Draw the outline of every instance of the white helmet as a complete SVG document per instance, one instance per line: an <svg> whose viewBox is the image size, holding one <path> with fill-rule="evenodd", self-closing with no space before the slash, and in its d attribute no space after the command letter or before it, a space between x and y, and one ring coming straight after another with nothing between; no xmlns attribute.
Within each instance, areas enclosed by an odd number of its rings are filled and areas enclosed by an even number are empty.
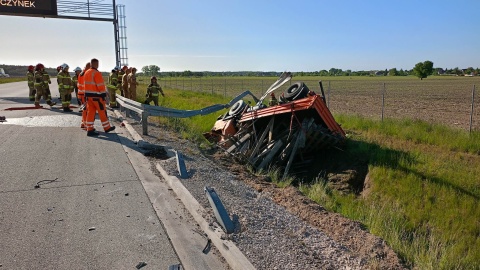
<svg viewBox="0 0 480 270"><path fill-rule="evenodd" d="M79 67L77 67L72 71L76 71L74 72L78 71L82 71L83 70Z"/></svg>
<svg viewBox="0 0 480 270"><path fill-rule="evenodd" d="M122 69L118 66L117 65L114 69L114 70L119 71Z"/></svg>
<svg viewBox="0 0 480 270"><path fill-rule="evenodd" d="M61 65L62 69L64 69L64 70L69 68L69 66L65 63Z"/></svg>

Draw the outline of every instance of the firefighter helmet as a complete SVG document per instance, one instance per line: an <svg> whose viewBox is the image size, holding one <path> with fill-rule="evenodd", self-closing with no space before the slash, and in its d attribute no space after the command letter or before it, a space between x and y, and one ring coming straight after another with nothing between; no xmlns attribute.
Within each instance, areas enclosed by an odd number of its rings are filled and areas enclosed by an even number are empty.
<svg viewBox="0 0 480 270"><path fill-rule="evenodd" d="M34 70L34 66L33 65L29 65L28 67L28 71L33 71Z"/></svg>
<svg viewBox="0 0 480 270"><path fill-rule="evenodd" d="M83 70L79 67L77 67L72 71L76 71L74 72L78 71L82 71Z"/></svg>
<svg viewBox="0 0 480 270"><path fill-rule="evenodd" d="M62 66L57 66L56 70L59 72L62 68Z"/></svg>
<svg viewBox="0 0 480 270"><path fill-rule="evenodd" d="M63 69L67 69L70 67L65 63L60 66L62 70Z"/></svg>
<svg viewBox="0 0 480 270"><path fill-rule="evenodd" d="M38 63L35 68L35 70L39 70L44 69L44 65L40 63Z"/></svg>
<svg viewBox="0 0 480 270"><path fill-rule="evenodd" d="M157 79L154 75L153 77L152 75L151 80L157 80Z"/></svg>

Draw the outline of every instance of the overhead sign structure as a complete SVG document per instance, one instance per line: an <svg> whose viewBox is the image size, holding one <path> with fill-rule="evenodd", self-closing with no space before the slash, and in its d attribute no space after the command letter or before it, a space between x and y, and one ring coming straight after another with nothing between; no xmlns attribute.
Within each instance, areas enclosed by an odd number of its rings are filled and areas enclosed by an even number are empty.
<svg viewBox="0 0 480 270"><path fill-rule="evenodd" d="M128 65L126 38L125 9L125 5L116 5L116 0L111 0L111 3L104 4L102 0L78 0L74 1L60 0L0 0L0 15L22 16L33 17L55 18L81 20L103 21L114 22L115 53L117 66L124 65Z"/></svg>
<svg viewBox="0 0 480 270"><path fill-rule="evenodd" d="M0 0L0 14L10 15L25 16L57 16L57 0Z"/></svg>

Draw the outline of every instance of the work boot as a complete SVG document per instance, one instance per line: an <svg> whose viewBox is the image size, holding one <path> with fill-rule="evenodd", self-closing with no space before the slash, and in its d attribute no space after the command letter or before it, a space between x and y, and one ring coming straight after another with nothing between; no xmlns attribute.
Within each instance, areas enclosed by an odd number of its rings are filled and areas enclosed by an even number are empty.
<svg viewBox="0 0 480 270"><path fill-rule="evenodd" d="M105 130L105 133L108 133L114 130L115 130L116 127L115 126L111 126L109 129Z"/></svg>
<svg viewBox="0 0 480 270"><path fill-rule="evenodd" d="M63 110L65 112L72 112L72 110L68 107L64 107Z"/></svg>
<svg viewBox="0 0 480 270"><path fill-rule="evenodd" d="M55 103L57 102L51 102L47 104L51 107L57 104Z"/></svg>
<svg viewBox="0 0 480 270"><path fill-rule="evenodd" d="M93 136L97 136L100 134L94 130L90 130L92 131L87 131L87 136L91 136L89 137Z"/></svg>

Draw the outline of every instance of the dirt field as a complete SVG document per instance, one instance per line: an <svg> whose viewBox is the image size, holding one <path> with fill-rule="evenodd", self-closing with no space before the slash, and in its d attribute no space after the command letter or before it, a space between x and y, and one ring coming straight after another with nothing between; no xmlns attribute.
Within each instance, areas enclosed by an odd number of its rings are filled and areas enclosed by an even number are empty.
<svg viewBox="0 0 480 270"><path fill-rule="evenodd" d="M475 77L431 76L423 80L411 76L405 77L294 77L291 82L302 81L313 91L320 93L318 80L322 80L328 105L333 113L357 114L363 116L381 119L382 115L382 102L384 106L384 118L408 118L443 124L468 131L470 127L470 116L472 108L472 90L476 84L476 92L474 104L473 123L472 130L480 130L480 76ZM162 78L162 86L180 89L218 94L232 97L245 90L249 90L259 97L277 78L252 78ZM290 83L278 90L278 94L289 86Z"/></svg>

